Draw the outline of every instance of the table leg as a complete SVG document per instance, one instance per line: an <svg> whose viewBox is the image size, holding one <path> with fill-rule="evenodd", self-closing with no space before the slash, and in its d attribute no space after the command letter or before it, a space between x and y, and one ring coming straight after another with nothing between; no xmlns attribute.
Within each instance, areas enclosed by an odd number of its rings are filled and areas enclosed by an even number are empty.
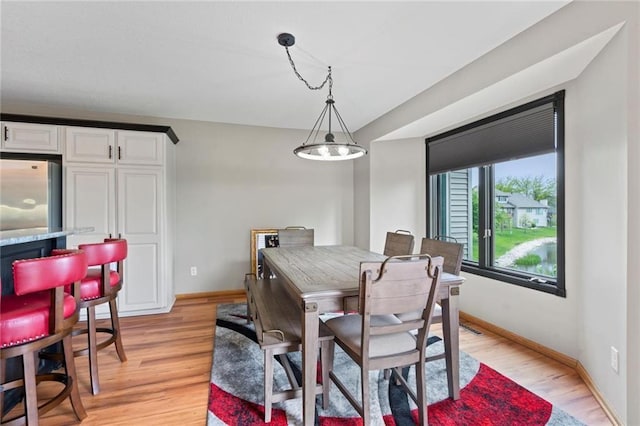
<svg viewBox="0 0 640 426"><path fill-rule="evenodd" d="M455 400L460 399L459 376L459 324L458 287L451 287L449 290L449 297L443 298L440 302L442 310L442 327L444 340L447 377L449 396Z"/></svg>
<svg viewBox="0 0 640 426"><path fill-rule="evenodd" d="M302 324L302 366L303 396L303 421L304 425L314 425L315 421L315 401L316 391L318 339L319 337L319 322L318 307L317 303L303 301Z"/></svg>

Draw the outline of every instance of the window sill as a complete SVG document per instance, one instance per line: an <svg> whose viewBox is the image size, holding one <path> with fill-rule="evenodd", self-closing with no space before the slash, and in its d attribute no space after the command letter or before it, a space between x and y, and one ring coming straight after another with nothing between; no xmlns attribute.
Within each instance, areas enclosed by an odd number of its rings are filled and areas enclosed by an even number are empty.
<svg viewBox="0 0 640 426"><path fill-rule="evenodd" d="M555 295L562 297L566 297L566 291L557 286L556 282L549 281L545 283L536 282L530 280L531 276L524 276L512 274L497 270L480 268L474 265L464 264L462 266L462 271L468 273L481 276L508 283Z"/></svg>

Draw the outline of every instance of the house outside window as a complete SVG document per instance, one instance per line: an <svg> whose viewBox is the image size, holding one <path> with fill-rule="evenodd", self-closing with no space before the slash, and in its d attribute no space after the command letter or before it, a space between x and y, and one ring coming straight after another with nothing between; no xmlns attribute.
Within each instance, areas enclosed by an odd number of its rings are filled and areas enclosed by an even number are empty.
<svg viewBox="0 0 640 426"><path fill-rule="evenodd" d="M463 271L559 295L566 297L564 283L564 226L563 139L564 91L552 95L452 131L427 139L427 236L452 238L464 245Z"/></svg>

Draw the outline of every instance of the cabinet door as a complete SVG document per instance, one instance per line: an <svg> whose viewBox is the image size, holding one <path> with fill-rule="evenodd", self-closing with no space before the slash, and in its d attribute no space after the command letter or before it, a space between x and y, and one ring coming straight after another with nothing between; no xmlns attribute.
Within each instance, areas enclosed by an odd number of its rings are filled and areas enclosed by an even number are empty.
<svg viewBox="0 0 640 426"><path fill-rule="evenodd" d="M115 149L115 130L95 128L69 127L65 127L65 161L70 162L83 162L113 164L116 156Z"/></svg>
<svg viewBox="0 0 640 426"><path fill-rule="evenodd" d="M118 163L125 165L162 165L164 161L164 135L160 133L132 131L117 131L117 141L118 147L117 151Z"/></svg>
<svg viewBox="0 0 640 426"><path fill-rule="evenodd" d="M65 172L65 227L71 228L94 227L94 232L78 234L67 237L67 246L75 248L78 244L102 242L104 238L114 235L116 228L115 187L115 172L113 167L91 166L67 166Z"/></svg>
<svg viewBox="0 0 640 426"><path fill-rule="evenodd" d="M120 167L117 171L118 192L118 213L117 217L118 231L128 241L128 254L125 264L124 284L119 296L119 309L124 312L161 308L166 305L166 292L162 284L161 267L160 261L163 257L161 242L162 225L161 208L163 204L163 176L162 171L156 168L146 169L131 169Z"/></svg>
<svg viewBox="0 0 640 426"><path fill-rule="evenodd" d="M56 153L60 152L58 141L58 126L26 123L2 122L2 149L6 151Z"/></svg>

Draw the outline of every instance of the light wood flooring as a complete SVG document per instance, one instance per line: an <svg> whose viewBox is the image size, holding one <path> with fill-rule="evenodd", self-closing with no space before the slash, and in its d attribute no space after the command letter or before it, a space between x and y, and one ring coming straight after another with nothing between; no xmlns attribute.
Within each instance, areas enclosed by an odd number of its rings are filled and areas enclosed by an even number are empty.
<svg viewBox="0 0 640 426"><path fill-rule="evenodd" d="M128 362L120 363L112 346L99 353L101 393L95 396L90 393L87 357L76 358L80 390L88 416L81 425L204 425L206 420L216 307L216 303L239 302L243 299L216 298L179 299L170 314L122 318L123 340ZM518 344L495 335L474 324L467 324L483 334L476 334L462 327L460 335L462 350L526 387L589 425L611 425L605 414L580 378L573 369ZM41 426L78 424L71 410L70 402L66 401L41 418ZM439 326L434 326L434 332L439 335Z"/></svg>

